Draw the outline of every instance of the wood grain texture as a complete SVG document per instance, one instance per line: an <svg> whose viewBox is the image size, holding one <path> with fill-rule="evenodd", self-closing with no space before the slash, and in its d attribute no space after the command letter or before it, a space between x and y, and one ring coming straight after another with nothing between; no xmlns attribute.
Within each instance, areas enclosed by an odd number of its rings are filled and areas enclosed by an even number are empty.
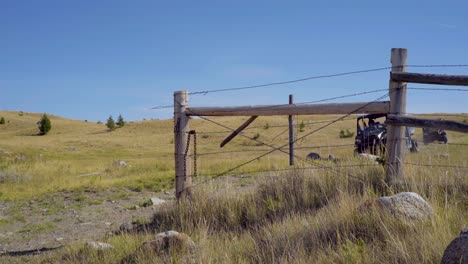
<svg viewBox="0 0 468 264"><path fill-rule="evenodd" d="M246 121L238 128L225 139L221 142L220 146L221 148L223 147L228 143L235 137L243 130L255 120L259 116L252 116Z"/></svg>
<svg viewBox="0 0 468 264"><path fill-rule="evenodd" d="M400 72L391 72L391 80L395 82L407 82L411 83L434 84L447 85L464 86L468 86L468 75L453 75L431 74L416 73Z"/></svg>
<svg viewBox="0 0 468 264"><path fill-rule="evenodd" d="M404 160L404 145L405 131L403 127L391 125L387 127L386 161L386 181L391 184L400 182L403 178ZM391 79L389 84L390 104L390 114L402 114L406 112L406 95L407 91L406 83L398 82ZM393 48L391 51L391 57L392 71L395 73L402 72L406 72L407 58L407 50L400 48Z"/></svg>
<svg viewBox="0 0 468 264"><path fill-rule="evenodd" d="M468 123L456 122L457 121L442 120L424 119L397 115L393 115L389 114L387 117L386 123L393 126L401 126L418 127L422 128L426 127L447 130L468 133Z"/></svg>
<svg viewBox="0 0 468 264"><path fill-rule="evenodd" d="M358 103L346 103L324 104L298 105L274 105L252 106L226 107L204 107L186 108L186 114L190 116L264 116L287 115L319 115L361 113L387 113L390 109L390 102L360 102Z"/></svg>
<svg viewBox="0 0 468 264"><path fill-rule="evenodd" d="M175 171L176 193L176 199L190 195L190 189L192 182L190 161L189 156L184 155L187 147L187 143L189 127L189 118L186 114L186 110L188 105L188 91L178 91L174 93L174 147Z"/></svg>

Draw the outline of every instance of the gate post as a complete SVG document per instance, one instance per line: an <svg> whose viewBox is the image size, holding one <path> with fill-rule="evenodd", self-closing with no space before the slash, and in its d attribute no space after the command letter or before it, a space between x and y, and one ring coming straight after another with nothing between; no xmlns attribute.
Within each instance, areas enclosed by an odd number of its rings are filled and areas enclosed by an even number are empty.
<svg viewBox="0 0 468 264"><path fill-rule="evenodd" d="M294 117L291 115L288 116L289 128L289 165L291 165L291 166L295 164L294 155ZM289 103L291 106L294 102L294 98L292 94L290 94L289 97Z"/></svg>
<svg viewBox="0 0 468 264"><path fill-rule="evenodd" d="M190 188L192 184L190 158L187 151L189 133L189 118L186 114L186 109L188 106L188 91L184 90L185 91L178 91L174 92L174 141L175 175L175 180L176 188L175 194L178 201L182 197L186 197L190 195Z"/></svg>
<svg viewBox="0 0 468 264"><path fill-rule="evenodd" d="M391 184L402 180L404 176L403 172L404 166L404 139L405 135L403 126L396 126L388 125L387 131L386 156L386 181ZM401 115L406 113L406 98L407 88L406 83L393 81L390 79L389 87L390 107L390 114ZM391 53L392 72L406 72L407 58L407 49L401 48L392 48Z"/></svg>

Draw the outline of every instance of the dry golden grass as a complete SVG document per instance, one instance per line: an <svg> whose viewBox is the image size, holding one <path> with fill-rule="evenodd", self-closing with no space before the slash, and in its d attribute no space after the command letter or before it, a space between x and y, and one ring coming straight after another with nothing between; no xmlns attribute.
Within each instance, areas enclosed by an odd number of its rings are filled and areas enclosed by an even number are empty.
<svg viewBox="0 0 468 264"><path fill-rule="evenodd" d="M72 245L63 250L32 258L3 258L9 262L30 261L48 263L119 263L123 261L181 263L439 263L444 249L463 227L468 226L468 179L465 168L406 165L404 184L390 188L384 183L383 168L371 165L352 156L353 146L336 148L330 146L352 143L354 138L342 139L338 137L340 129L355 130L355 121L349 120L329 126L312 136L298 142L297 146L329 146L320 149L312 147L297 150L297 156L304 157L311 150L325 156L332 154L341 160L340 165L363 164L359 167L336 168L340 173L322 169L302 170L301 166L309 166L298 161L298 170L286 172L256 173L253 178L226 177L195 187L192 199L181 203L177 206L167 205L158 212L148 226L148 233L116 236L105 239L116 248L104 253L83 250L82 245ZM173 166L172 120L128 123L125 127L110 133L101 125L51 116L53 127L50 135L42 137L32 136L36 131L35 124L41 115L24 113L23 117L14 112L1 112L0 116L13 121L5 127L0 127L0 148L10 154L1 154L0 168L5 179L0 185L3 199L24 199L38 194L65 189L122 186L131 188L137 185L156 190L171 186ZM402 191L414 191L427 199L434 209L435 216L431 221L408 223L374 211L363 212L357 209L364 201ZM132 254L143 241L151 238L154 234L169 229L184 232L191 236L197 245L197 253L172 252L167 256L141 252L136 255ZM418 164L467 167L466 146L433 144L421 147L420 153L406 155L406 162ZM216 174L255 157L263 152L247 152L207 155L199 155L199 174ZM260 141L277 146L287 143L287 133L275 137L286 128L274 126L288 124L285 118L267 117L258 119L253 125L259 128L246 130L248 135L255 136L258 132ZM229 133L211 134L200 133L226 130L204 120L194 119L190 125L199 132L198 153L219 152L218 144ZM287 154L275 152L232 173L288 168ZM225 151L268 150L267 146L239 137L225 147ZM212 118L232 128L237 127L246 118ZM468 144L468 138L465 134L449 132L449 142ZM297 118L306 122L335 119L334 116L310 116ZM132 167L120 168L111 164L119 160L126 160ZM307 125L299 137L325 124ZM76 177L80 174L103 171L98 177ZM254 186L238 189L246 182L250 182ZM321 165L334 166L332 162L322 161ZM15 157L22 154L27 157L23 160ZM450 155L442 158L436 155L441 153ZM421 139L421 133L419 129L416 138ZM346 172L360 178L349 177Z"/></svg>

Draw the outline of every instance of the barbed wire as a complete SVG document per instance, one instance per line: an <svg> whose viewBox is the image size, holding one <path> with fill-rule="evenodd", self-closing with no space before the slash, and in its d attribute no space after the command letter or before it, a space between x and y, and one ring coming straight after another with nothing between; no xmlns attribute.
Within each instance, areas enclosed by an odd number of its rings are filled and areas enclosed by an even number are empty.
<svg viewBox="0 0 468 264"><path fill-rule="evenodd" d="M430 164L424 164L416 163L404 162L405 165L410 165L424 167L431 167L448 168L454 168L458 169L467 170L468 168L467 166L448 165Z"/></svg>
<svg viewBox="0 0 468 264"><path fill-rule="evenodd" d="M270 149L249 149L245 150L241 150L223 151L211 152L199 153L196 155L200 156L211 155L229 153L234 153L253 152L260 152L267 151ZM341 144L337 145L320 145L316 146L312 145L299 147L295 147L294 149L314 149L329 148L333 148L354 146L354 144Z"/></svg>
<svg viewBox="0 0 468 264"><path fill-rule="evenodd" d="M245 174L263 173L268 172L282 172L287 171L315 169L325 169L325 168L314 166L308 166L304 167L299 167L285 168L277 169L257 170L240 172L236 174L223 175L226 177L232 177L245 176ZM381 164L369 163L360 163L358 164L354 164L336 165L333 167L338 168L344 168L359 167L378 166L382 166ZM203 174L197 176L199 177L209 177L217 175L216 173L207 173ZM208 179L212 181L213 178Z"/></svg>
<svg viewBox="0 0 468 264"><path fill-rule="evenodd" d="M315 103L330 101L338 99L352 97L367 94L379 92L384 91L389 91L389 89L376 89L378 90L365 91L363 92L350 94L339 96L316 100L312 101L300 102L292 104L287 103L283 104L266 105L250 106L247 108L250 110L258 110L273 109L288 106L314 105ZM224 110L225 113L234 113L245 110L243 109L227 109L229 110Z"/></svg>
<svg viewBox="0 0 468 264"><path fill-rule="evenodd" d="M197 131L197 133L204 134L212 134L225 133L229 133L233 131L229 130L225 130L223 131ZM333 121L334 119L333 120L329 119L329 120L316 121L304 122L304 125L310 125L327 123ZM261 128L265 129L265 125L261 126L250 126L244 129L244 131L247 130L259 129ZM284 124L286 125L270 125L269 128L274 128L289 127L289 124ZM356 118L345 118L341 120L340 121L356 120L354 119Z"/></svg>
<svg viewBox="0 0 468 264"><path fill-rule="evenodd" d="M406 112L402 114L411 115L418 115L431 116L435 116L452 117L462 117L467 118L468 116L468 114L456 114L432 113L410 113Z"/></svg>
<svg viewBox="0 0 468 264"><path fill-rule="evenodd" d="M453 91L468 92L468 89L466 88L440 88L422 87L408 87L407 90L414 90L431 91Z"/></svg>
<svg viewBox="0 0 468 264"><path fill-rule="evenodd" d="M293 83L302 82L315 79L330 78L342 76L359 74L364 73L381 71L396 68L400 68L404 66L418 68L433 68L437 67L442 68L468 67L468 64L436 64L432 65L405 65L384 67L353 71L324 75L311 76L303 78L285 81L274 82L256 85L229 88L208 90L204 90L200 91L190 92L189 95L205 95L209 93L214 93L232 91L252 89ZM161 106L152 107L151 109L156 110L168 108L173 107L173 105L163 105ZM464 89L445 89L448 90L452 90L465 91ZM437 89L439 88L425 88L425 90ZM418 88L411 88L414 89L420 89Z"/></svg>
<svg viewBox="0 0 468 264"><path fill-rule="evenodd" d="M387 97L391 93L397 90L396 88L395 90L385 94L379 97L373 101L366 104L352 111L345 115L340 117L321 127L312 131L301 137L295 139L293 142L296 142L315 133L348 116L364 108L368 105L381 100ZM207 180L212 180L216 178L221 177L230 172L242 167L270 154L273 152L278 150L285 153L289 155L289 153L281 149L290 144L288 143L278 147L267 145L268 146L274 148L267 152L247 161L225 171ZM314 161L303 159L308 162L320 167L326 168L327 170L336 172L341 173L341 172L336 170L331 167L321 165L313 162ZM210 122L211 122L228 129L232 129L224 125L209 119L205 117L199 116L201 118ZM259 142L257 139L251 138L244 135L241 132L239 135L249 138L255 141ZM355 178L361 180L360 178L347 173L346 174L347 176ZM205 181L195 184L198 185L204 183ZM302 159L304 158L295 156L297 158Z"/></svg>
<svg viewBox="0 0 468 264"><path fill-rule="evenodd" d="M235 174L223 175L226 177L241 177L250 174L260 173L273 172L295 171L298 170L312 170L325 169L320 167L314 166L307 166L305 167L300 167L286 168L276 169L258 170L246 171ZM468 167L466 166L446 165L424 164L406 162L403 164L408 165L426 167L454 168L463 170L468 169ZM369 163L361 163L357 164L334 165L335 168L342 168L363 167L378 167L382 166L381 164ZM216 173L205 173L197 176L201 177L209 177L217 175ZM261 175L254 175L257 176L263 176ZM270 175L263 175L266 176L272 176ZM213 177L208 180L214 179Z"/></svg>
<svg viewBox="0 0 468 264"><path fill-rule="evenodd" d="M361 70L338 73L325 75L321 75L311 76L303 78L285 81L274 82L263 84L246 86L230 88L218 89L197 91L189 93L189 95L194 95L198 94L205 95L209 93L213 93L231 91L235 91L242 90L259 88L271 86L281 85L300 82L316 79L330 78L342 76L359 74L364 73L374 72L392 69L396 68L400 68L404 66L411 67L425 68L444 67L468 67L468 64L443 64L439 65L408 65L392 66L376 68Z"/></svg>

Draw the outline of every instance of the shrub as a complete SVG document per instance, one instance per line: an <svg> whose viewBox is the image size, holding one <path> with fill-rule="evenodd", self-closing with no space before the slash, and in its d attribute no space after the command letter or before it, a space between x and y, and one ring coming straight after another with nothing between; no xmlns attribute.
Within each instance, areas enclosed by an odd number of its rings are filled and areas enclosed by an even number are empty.
<svg viewBox="0 0 468 264"><path fill-rule="evenodd" d="M259 132L258 134L257 132L253 137L254 140L257 140L260 136Z"/></svg>
<svg viewBox="0 0 468 264"><path fill-rule="evenodd" d="M339 134L339 137L342 138L350 138L354 136L354 132L350 132L349 129L345 129L345 130L342 129Z"/></svg>
<svg viewBox="0 0 468 264"><path fill-rule="evenodd" d="M98 122L97 120L97 124L102 124L102 121L99 120Z"/></svg>
<svg viewBox="0 0 468 264"><path fill-rule="evenodd" d="M264 127L265 130L269 129L269 127L270 127L268 122L267 122Z"/></svg>
<svg viewBox="0 0 468 264"><path fill-rule="evenodd" d="M109 115L109 117L106 124L107 128L111 131L116 129L116 125L114 120L111 115L110 117Z"/></svg>
<svg viewBox="0 0 468 264"><path fill-rule="evenodd" d="M0 124L5 124L6 122L4 117L1 117L0 120Z"/></svg>
<svg viewBox="0 0 468 264"><path fill-rule="evenodd" d="M125 124L126 123L121 115L119 115L116 125L119 127L123 127Z"/></svg>
<svg viewBox="0 0 468 264"><path fill-rule="evenodd" d="M37 122L39 130L39 135L45 135L50 131L52 126L51 123L50 119L48 118L47 114L44 113L41 119Z"/></svg>
<svg viewBox="0 0 468 264"><path fill-rule="evenodd" d="M299 132L304 132L305 128L305 125L303 120L302 120L300 125L299 128Z"/></svg>

